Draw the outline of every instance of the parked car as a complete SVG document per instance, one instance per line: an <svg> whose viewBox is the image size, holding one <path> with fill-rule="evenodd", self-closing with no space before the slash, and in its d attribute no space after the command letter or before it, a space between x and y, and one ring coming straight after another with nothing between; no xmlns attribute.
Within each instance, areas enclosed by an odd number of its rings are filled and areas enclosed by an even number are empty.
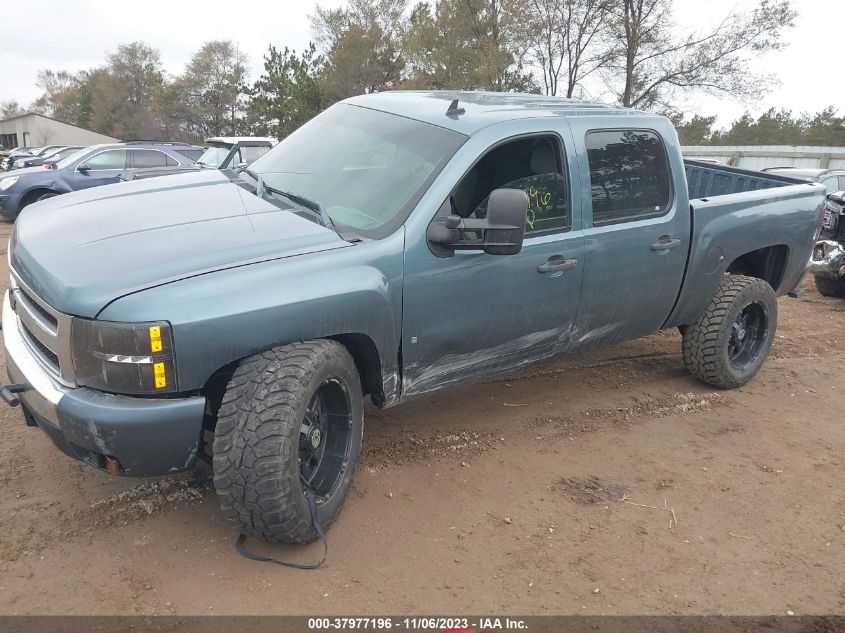
<svg viewBox="0 0 845 633"><path fill-rule="evenodd" d="M824 197L823 187L792 178L682 160L673 124L663 116L537 95L483 93L385 92L347 99L316 116L244 171L209 170L129 183L40 202L21 216L10 239L11 288L3 304L3 331L9 380L0 393L68 455L115 475L159 475L192 468L200 452L213 456L214 484L224 516L243 533L283 542L312 542L337 516L351 485L361 449L365 394L378 407L564 354L583 352L669 328L681 328L683 361L695 378L719 388L737 388L759 372L776 333L777 296L792 289L806 270Z"/></svg>
<svg viewBox="0 0 845 633"><path fill-rule="evenodd" d="M812 182L818 182L824 185L828 194L837 191L845 189L845 170L841 169L806 168L792 167L774 167L763 169L765 173L777 174Z"/></svg>
<svg viewBox="0 0 845 633"><path fill-rule="evenodd" d="M14 161L22 157L34 156L44 148L41 147L24 147L20 148L17 148L6 155L0 163L0 170L6 171L12 168Z"/></svg>
<svg viewBox="0 0 845 633"><path fill-rule="evenodd" d="M14 162L13 169L23 169L23 168L40 166L49 161L54 164L66 157L84 148L80 146L70 146L68 147L60 147L46 152L39 156L21 157Z"/></svg>
<svg viewBox="0 0 845 633"><path fill-rule="evenodd" d="M25 168L0 177L0 216L8 220L14 220L23 208L36 201L77 190L118 182L121 174L128 167L141 167L191 165L192 161L177 151L177 147L182 149L184 144L177 145L170 143L133 141L110 144L94 145L74 153L55 164L55 168L47 169L40 167Z"/></svg>
<svg viewBox="0 0 845 633"><path fill-rule="evenodd" d="M814 248L810 264L810 271L814 276L815 285L821 295L833 297L845 297L845 190L828 194L825 203L820 239Z"/></svg>
<svg viewBox="0 0 845 633"><path fill-rule="evenodd" d="M141 168L143 169L127 169L121 177L121 181L130 181L194 171L201 169L233 169L244 168L259 158L271 149L279 141L268 137L214 137L206 140L208 147L198 158L195 166Z"/></svg>

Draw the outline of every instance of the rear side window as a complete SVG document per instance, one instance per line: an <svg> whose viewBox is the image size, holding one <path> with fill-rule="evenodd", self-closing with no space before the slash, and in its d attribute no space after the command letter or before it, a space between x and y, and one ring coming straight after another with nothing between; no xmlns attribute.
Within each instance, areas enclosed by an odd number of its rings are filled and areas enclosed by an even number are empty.
<svg viewBox="0 0 845 633"><path fill-rule="evenodd" d="M163 152L155 150L132 150L133 162L135 168L146 168L157 167L174 166L178 164L176 160L170 157Z"/></svg>
<svg viewBox="0 0 845 633"><path fill-rule="evenodd" d="M590 174L594 225L604 225L662 215L669 209L672 195L670 175L665 149L662 141L656 133L644 130L601 130L588 132L585 138Z"/></svg>
<svg viewBox="0 0 845 633"><path fill-rule="evenodd" d="M186 157L191 160L194 161L198 160L202 155L204 151L203 149L176 149L175 152L181 155Z"/></svg>

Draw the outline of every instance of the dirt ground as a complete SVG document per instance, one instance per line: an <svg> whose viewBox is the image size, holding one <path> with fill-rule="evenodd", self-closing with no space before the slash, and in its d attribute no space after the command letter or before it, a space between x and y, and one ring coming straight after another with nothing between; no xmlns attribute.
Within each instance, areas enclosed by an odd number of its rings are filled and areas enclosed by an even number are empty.
<svg viewBox="0 0 845 633"><path fill-rule="evenodd" d="M592 354L556 362L489 382L444 392L385 411L367 409L363 460L345 509L329 533L329 558L318 571L300 571L245 560L235 553L233 531L222 523L206 468L179 478L144 480L112 478L61 455L39 430L26 427L19 409L0 409L0 614L505 614L845 614L845 300L823 299L806 279L803 299L780 299L780 325L774 349L760 374L743 389L717 392L691 379L683 369L678 332L666 332ZM301 562L319 557L319 545L297 548L252 543L257 550ZM2 284L6 286L5 247L10 225L1 224Z"/></svg>

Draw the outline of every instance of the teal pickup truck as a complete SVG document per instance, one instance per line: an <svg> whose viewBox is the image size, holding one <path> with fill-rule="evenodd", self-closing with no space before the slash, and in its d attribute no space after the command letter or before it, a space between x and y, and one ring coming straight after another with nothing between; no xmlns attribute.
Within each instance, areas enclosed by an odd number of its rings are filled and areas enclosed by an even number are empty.
<svg viewBox="0 0 845 633"><path fill-rule="evenodd" d="M822 185L682 159L675 131L667 118L631 110L542 96L486 93L390 92L347 99L317 116L243 171L208 171L126 183L64 195L34 204L19 217L9 244L10 286L3 307L2 323L9 379L0 394L67 454L114 475L159 475L191 468L201 454L212 458L216 490L224 515L245 533L283 542L308 542L318 537L310 508L313 499L319 525L331 524L343 505L361 454L365 395L378 407L395 406L407 398L566 354L578 353L674 327L683 333L683 359L692 376L720 388L739 387L758 372L773 341L777 320L776 296L792 290L806 270L821 220Z"/></svg>

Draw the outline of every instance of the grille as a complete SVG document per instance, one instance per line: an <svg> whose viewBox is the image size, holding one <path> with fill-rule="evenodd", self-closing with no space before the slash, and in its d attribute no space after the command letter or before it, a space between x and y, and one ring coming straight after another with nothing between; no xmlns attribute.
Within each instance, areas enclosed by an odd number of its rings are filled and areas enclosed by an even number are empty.
<svg viewBox="0 0 845 633"><path fill-rule="evenodd" d="M11 271L10 288L16 297L12 307L17 316L18 327L24 342L40 364L60 383L69 386L75 386L73 371L70 335L72 322L72 317L55 310L22 282L15 272Z"/></svg>
<svg viewBox="0 0 845 633"><path fill-rule="evenodd" d="M52 350L38 340L28 328L21 322L20 328L28 345L45 364L57 374L61 373L60 372L59 358Z"/></svg>
<svg viewBox="0 0 845 633"><path fill-rule="evenodd" d="M43 321L51 325L54 330L57 329L58 323L56 317L44 309L41 305L36 302L20 287L18 291L19 295L18 298L24 300L29 308L40 316Z"/></svg>

